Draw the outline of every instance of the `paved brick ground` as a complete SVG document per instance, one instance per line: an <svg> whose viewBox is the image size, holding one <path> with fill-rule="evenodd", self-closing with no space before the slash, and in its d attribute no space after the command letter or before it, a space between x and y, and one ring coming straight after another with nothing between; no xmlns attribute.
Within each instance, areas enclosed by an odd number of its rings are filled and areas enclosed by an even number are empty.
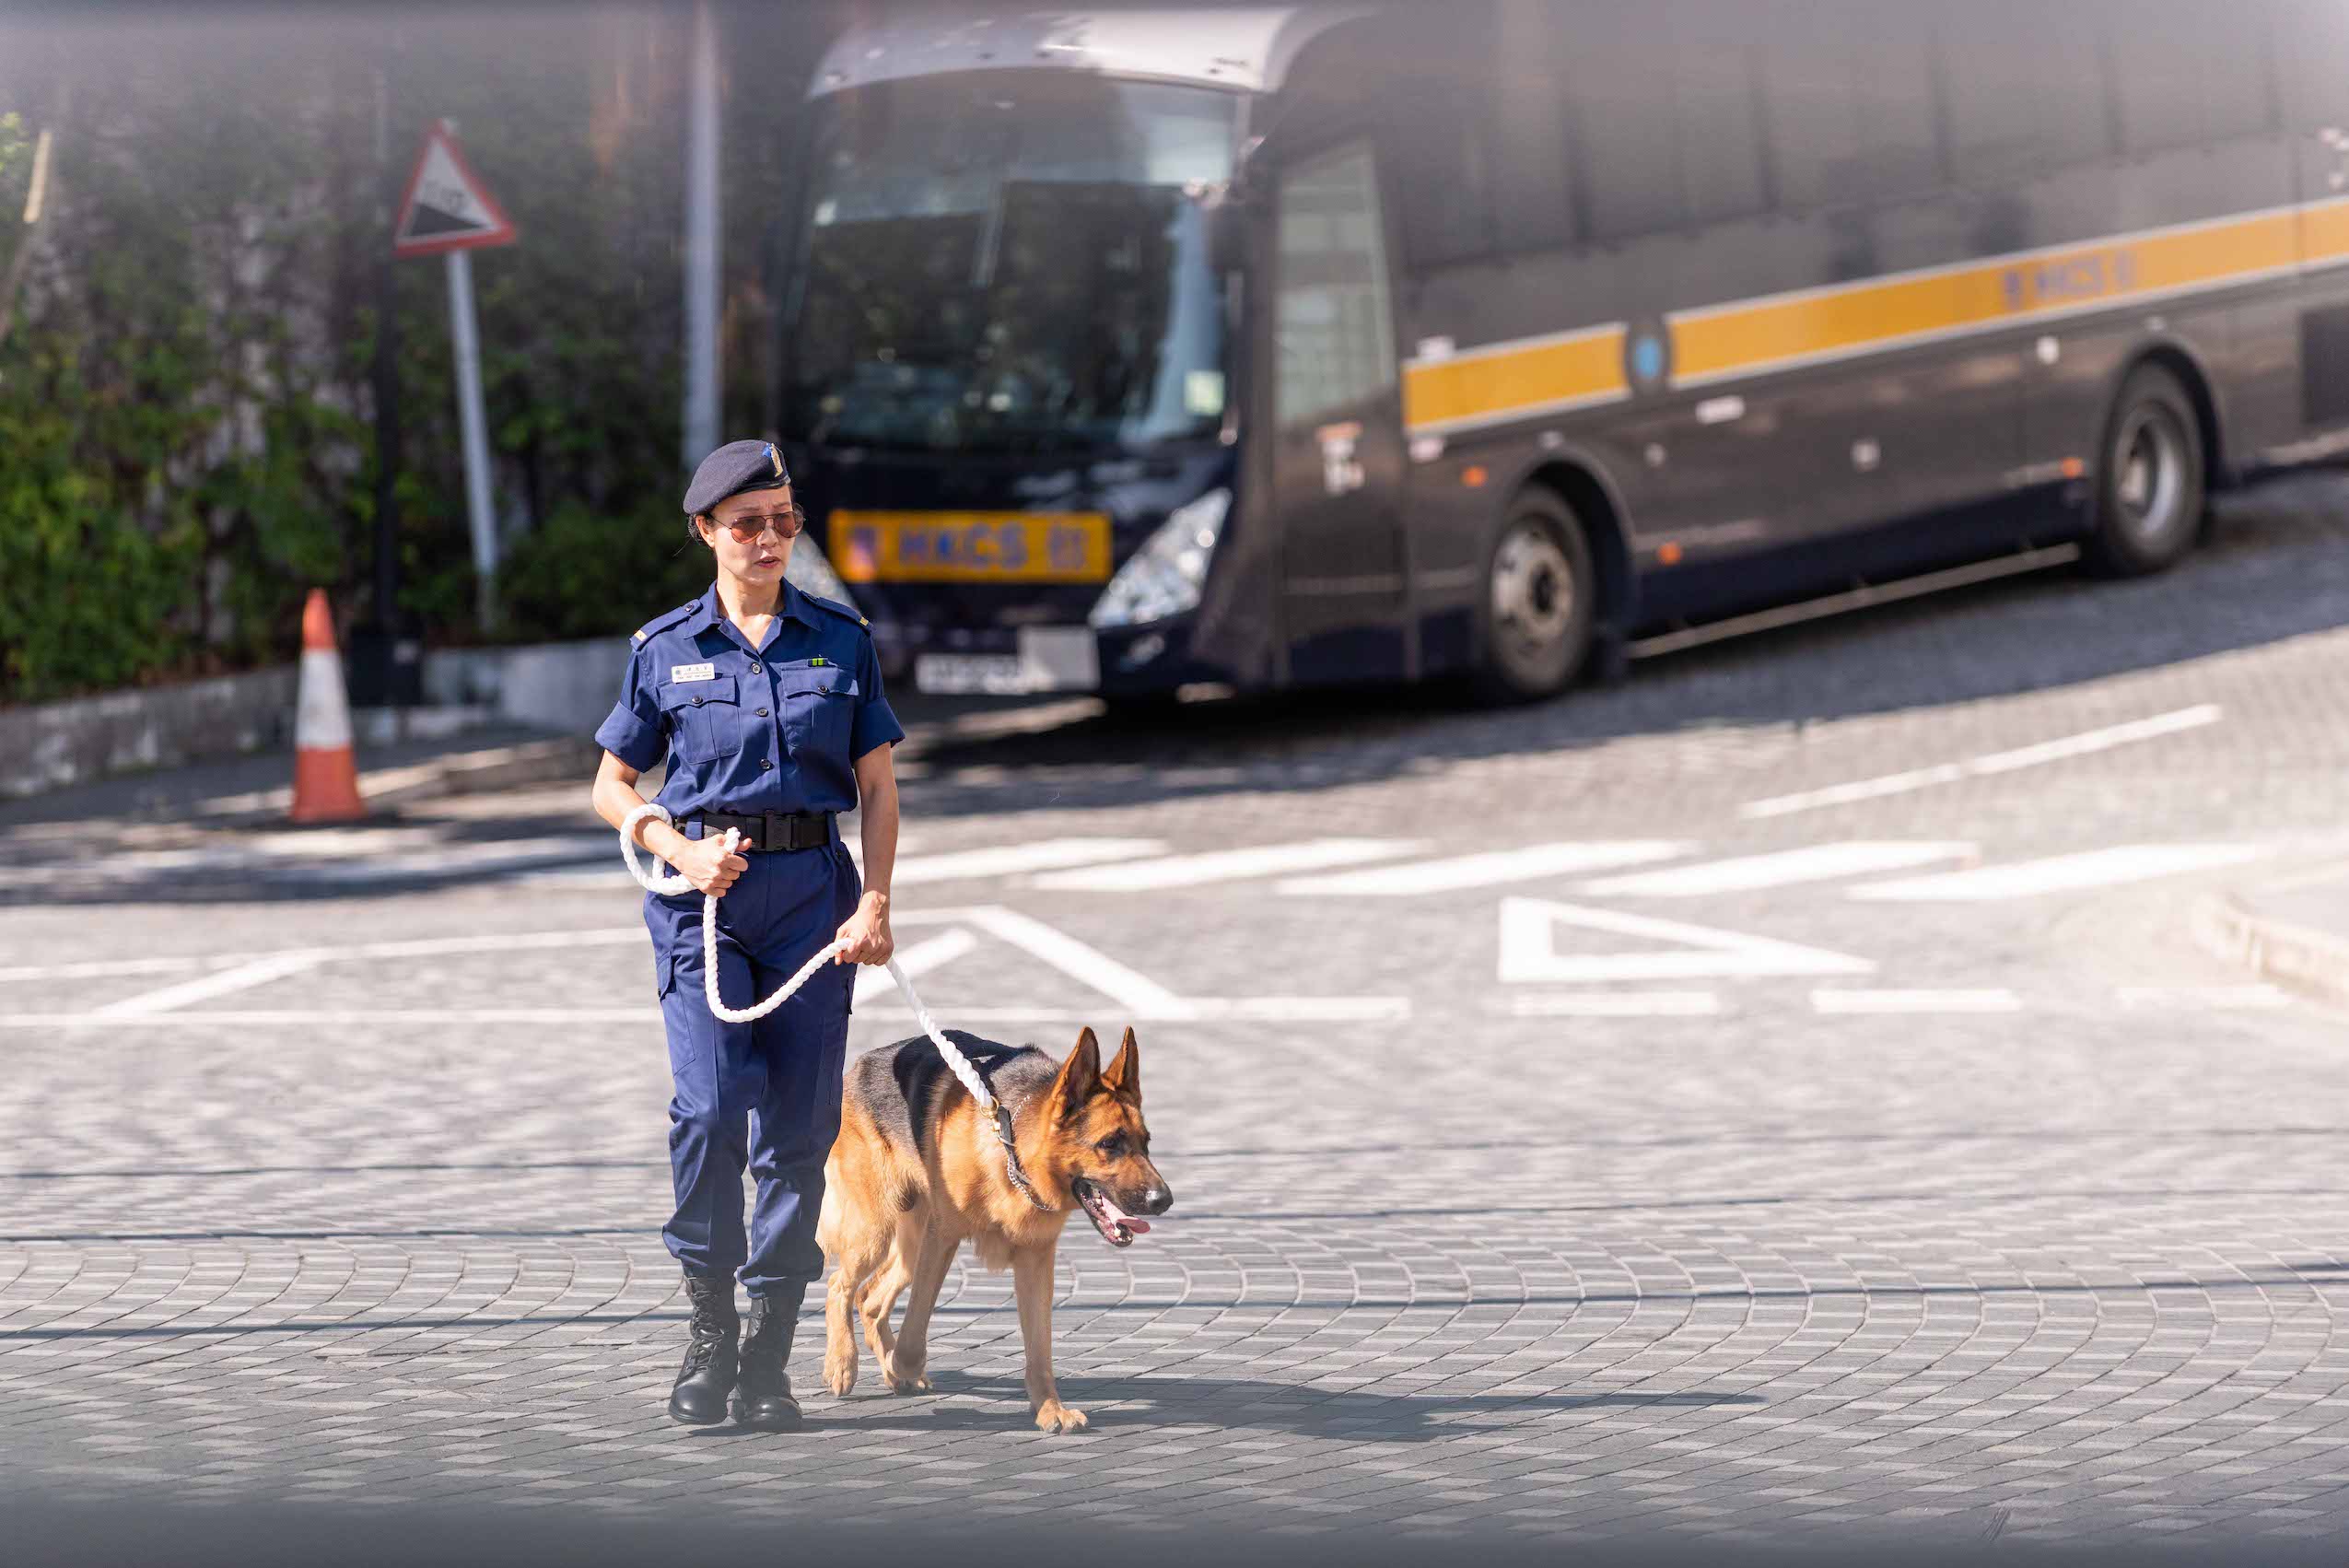
<svg viewBox="0 0 2349 1568"><path fill-rule="evenodd" d="M1064 1393L1093 1417L1089 1437L1047 1440L1028 1429L1007 1280L958 1269L934 1333L935 1396L812 1398L810 1431L782 1438L678 1430L660 1411L683 1316L660 1246L664 1074L625 888L522 869L487 886L427 874L377 887L263 884L243 841L192 829L148 850L218 849L214 863L126 860L105 877L53 825L0 840L36 873L0 891L0 1008L29 1018L168 981L64 967L493 930L583 933L576 945L333 965L133 1026L0 1029L0 1498L450 1510L643 1524L677 1515L897 1530L910 1511L1001 1527L1104 1520L1186 1541L1235 1528L1321 1556L1501 1542L1820 1540L1973 1552L2049 1541L2244 1554L2329 1545L2349 1524L2349 1157L2336 1130L2349 1071L2335 1017L2295 1005L2238 1008L2184 927L2211 877L1986 908L1864 906L1829 887L1723 899L1674 914L1869 956L1888 986L2014 987L2030 1004L2016 1015L1820 1016L1802 978L1726 986L1720 1018L1534 1019L1497 1008L1490 891L1377 907L1216 886L1139 897L949 885L900 902L1000 900L1053 921L1189 996L1397 995L1408 1016L1372 1024L1146 1024L1151 1117L1178 1209L1130 1252L1069 1237L1055 1324ZM937 747L907 789L924 853L1061 833L1153 837L1182 851L1340 831L1418 838L1459 854L1549 837L1666 837L1729 854L1847 837L1964 837L2003 859L2122 842L2238 838L2286 860L2338 836L2349 574L2337 480L2256 497L2215 554L2168 580L2097 591L2051 581L1654 668L1623 687L1532 713L1458 716L1336 702L1218 715L1176 742L1083 722L1034 738ZM1753 798L2018 745L2207 701L2226 713L2207 731L1773 825L1735 815ZM929 1000L1120 1018L1065 976L1000 952L982 969L944 969ZM573 795L552 791L408 814L427 848L579 831ZM858 1048L903 1034L878 1005L859 1013ZM812 1388L818 1345L807 1332L793 1369ZM2172 987L2169 1001L2123 1005L2127 988ZM1005 1032L1065 1046L1061 1024Z"/></svg>

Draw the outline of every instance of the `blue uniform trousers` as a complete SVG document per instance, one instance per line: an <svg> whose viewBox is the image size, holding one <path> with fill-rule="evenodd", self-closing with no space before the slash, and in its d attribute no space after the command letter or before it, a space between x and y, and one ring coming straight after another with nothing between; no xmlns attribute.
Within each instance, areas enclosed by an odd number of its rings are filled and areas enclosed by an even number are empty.
<svg viewBox="0 0 2349 1568"><path fill-rule="evenodd" d="M826 965L771 1014L750 1024L725 1024L710 1013L705 993L701 894L646 896L673 1083L669 1140L676 1208L663 1233L665 1245L688 1274L737 1276L748 1293L796 1304L824 1266L814 1234L823 1199L824 1164L838 1129L846 1038L856 965ZM728 1007L744 1009L780 987L853 915L861 891L854 864L837 837L820 849L746 854L749 868L718 903L719 993ZM746 1165L756 1182L750 1223L745 1234L742 1181Z"/></svg>

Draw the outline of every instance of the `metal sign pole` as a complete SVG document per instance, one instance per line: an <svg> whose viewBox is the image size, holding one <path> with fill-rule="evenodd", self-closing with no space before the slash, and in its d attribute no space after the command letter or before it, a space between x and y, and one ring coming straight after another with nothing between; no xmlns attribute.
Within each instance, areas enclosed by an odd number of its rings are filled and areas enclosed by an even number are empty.
<svg viewBox="0 0 2349 1568"><path fill-rule="evenodd" d="M477 614L483 631L493 629L497 620L496 576L498 549L492 513L474 301L468 251L457 248L446 253L469 518L477 579Z"/></svg>

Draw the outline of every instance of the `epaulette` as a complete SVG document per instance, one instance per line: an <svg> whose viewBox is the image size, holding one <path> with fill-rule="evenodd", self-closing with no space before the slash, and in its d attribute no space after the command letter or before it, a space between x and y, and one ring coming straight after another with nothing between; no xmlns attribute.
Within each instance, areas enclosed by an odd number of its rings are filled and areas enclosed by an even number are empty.
<svg viewBox="0 0 2349 1568"><path fill-rule="evenodd" d="M850 621L870 631L870 621L858 611L847 605L802 591L802 597L805 602Z"/></svg>
<svg viewBox="0 0 2349 1568"><path fill-rule="evenodd" d="M632 645L640 648L645 645L653 635L682 621L699 605L701 600L697 598L656 618L632 635Z"/></svg>

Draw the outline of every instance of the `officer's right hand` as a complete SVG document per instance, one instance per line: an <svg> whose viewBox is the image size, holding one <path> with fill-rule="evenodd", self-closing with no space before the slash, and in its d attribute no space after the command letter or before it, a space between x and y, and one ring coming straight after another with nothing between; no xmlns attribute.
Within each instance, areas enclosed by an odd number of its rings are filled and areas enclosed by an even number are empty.
<svg viewBox="0 0 2349 1568"><path fill-rule="evenodd" d="M740 854L728 854L722 838L706 838L687 841L687 846L671 861L679 873L686 877L696 890L712 896L722 897L742 872L747 871L747 860Z"/></svg>

